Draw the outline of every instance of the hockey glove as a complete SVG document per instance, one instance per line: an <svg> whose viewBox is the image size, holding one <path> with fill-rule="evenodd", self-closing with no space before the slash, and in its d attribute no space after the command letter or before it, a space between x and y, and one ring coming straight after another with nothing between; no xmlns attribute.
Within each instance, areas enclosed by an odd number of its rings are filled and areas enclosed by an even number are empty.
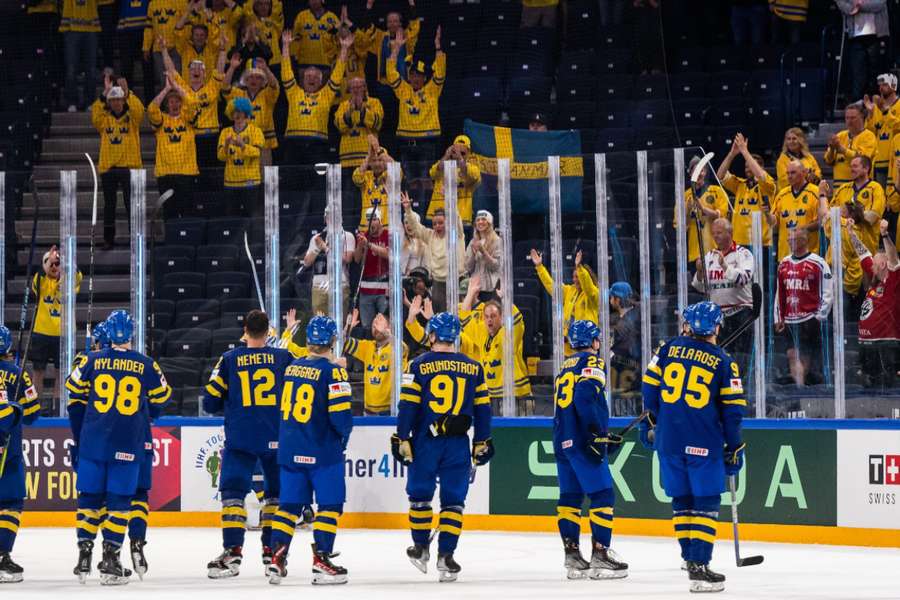
<svg viewBox="0 0 900 600"><path fill-rule="evenodd" d="M655 450L655 423L652 414L648 414L646 418L639 423L639 438L642 445L649 450Z"/></svg>
<svg viewBox="0 0 900 600"><path fill-rule="evenodd" d="M472 454L472 459L475 466L482 466L488 463L494 455L495 451L491 438L489 438L483 441L473 441Z"/></svg>
<svg viewBox="0 0 900 600"><path fill-rule="evenodd" d="M74 443L68 447L68 451L71 464L71 467L73 471L77 470L78 465L79 453L79 446Z"/></svg>
<svg viewBox="0 0 900 600"><path fill-rule="evenodd" d="M744 452L746 445L745 443L740 443L737 447L726 446L724 450L724 459L726 475L729 476L737 475L743 466L744 460Z"/></svg>
<svg viewBox="0 0 900 600"><path fill-rule="evenodd" d="M413 460L413 448L409 439L401 439L396 433L391 436L391 451L394 458L402 464L407 466L411 464Z"/></svg>
<svg viewBox="0 0 900 600"><path fill-rule="evenodd" d="M598 460L606 458L608 450L607 446L609 442L608 435L604 433L602 434L595 429L593 429L589 432L588 439L587 448L591 454L589 454Z"/></svg>
<svg viewBox="0 0 900 600"><path fill-rule="evenodd" d="M472 423L472 417L468 415L442 415L436 419L429 429L433 437L457 435L466 435Z"/></svg>

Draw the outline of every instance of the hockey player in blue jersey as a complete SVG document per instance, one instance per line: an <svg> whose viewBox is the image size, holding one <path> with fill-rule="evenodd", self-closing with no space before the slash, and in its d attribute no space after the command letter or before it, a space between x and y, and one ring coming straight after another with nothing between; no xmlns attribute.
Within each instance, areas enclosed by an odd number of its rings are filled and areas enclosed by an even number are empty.
<svg viewBox="0 0 900 600"><path fill-rule="evenodd" d="M553 436L559 483L560 495L557 506L559 531L563 542L568 579L606 579L627 577L629 567L610 549L615 495L608 460L620 447L623 438L608 431L609 414L605 394L605 371L603 359L597 356L601 336L599 328L592 321L578 320L571 324L568 331L568 342L574 353L565 360L554 384L554 399L555 407ZM584 495L590 499L589 517L592 536L592 555L589 563L582 557L579 547L581 512Z"/></svg>
<svg viewBox="0 0 900 600"><path fill-rule="evenodd" d="M713 302L700 302L686 308L683 315L689 334L676 337L662 346L650 362L644 375L642 390L644 407L650 416L641 423L640 438L643 444L658 452L663 487L672 500L674 529L687 567L691 592L718 592L724 589L725 576L709 569L716 533L721 494L725 488L725 476L738 473L742 466L745 445L741 440L741 423L746 404L738 364L715 342L723 320L721 309Z"/></svg>
<svg viewBox="0 0 900 600"><path fill-rule="evenodd" d="M239 575L246 528L247 514L245 498L251 490L257 463L261 463L263 474L262 549L263 565L271 563L271 517L278 508L279 488L279 472L277 454L280 417L278 403L282 391L285 371L294 359L288 350L267 346L270 318L261 310L252 310L246 316L244 323L246 346L238 347L223 354L213 370L202 398L204 411L211 414L224 411L225 441L219 483L219 489L222 506L221 520L224 551L207 565L208 577L216 579Z"/></svg>
<svg viewBox="0 0 900 600"><path fill-rule="evenodd" d="M93 540L101 522L101 510L105 503L107 513L103 528L103 558L98 567L103 585L127 584L131 571L122 567L119 556L128 523L132 500L136 492L145 450L146 434L149 421L158 416L171 395L171 390L156 362L130 348L134 325L127 311L117 310L106 321L111 344L109 348L89 353L73 370L66 382L70 397L68 406L70 422L76 447L78 504L77 525L79 556L75 572L83 583L91 571Z"/></svg>
<svg viewBox="0 0 900 600"><path fill-rule="evenodd" d="M338 519L342 513L346 496L344 454L353 425L351 407L351 389L346 369L335 363L332 349L337 333L335 322L329 317L315 316L307 324L308 356L296 360L287 368L280 406L281 420L278 442L278 462L280 466L281 490L280 507L272 517L272 541L275 551L267 571L270 583L278 585L286 575L287 558L296 525L303 506L312 504L314 496L317 504L313 527L312 584L342 584L347 582L347 569L332 563Z"/></svg>
<svg viewBox="0 0 900 600"><path fill-rule="evenodd" d="M26 496L24 458L22 452L22 426L31 424L37 419L40 408L36 391L27 372L16 365L11 356L12 337L8 328L0 325L0 390L5 389L0 400L0 583L22 582L23 570L10 556L16 539Z"/></svg>
<svg viewBox="0 0 900 600"><path fill-rule="evenodd" d="M406 554L414 566L425 574L430 556L430 534L433 518L431 503L439 480L441 508L439 519L438 553L437 568L441 582L455 581L461 568L453 557L462 530L464 507L469 485L472 465L480 466L488 463L495 452L491 438L491 405L482 365L455 350L461 327L458 318L448 313L439 313L430 319L426 328L431 350L414 360L404 374L399 402L397 432L391 437L391 450L395 459L409 466L406 490L410 501L409 519L413 543ZM474 423L474 439L470 450L468 432Z"/></svg>

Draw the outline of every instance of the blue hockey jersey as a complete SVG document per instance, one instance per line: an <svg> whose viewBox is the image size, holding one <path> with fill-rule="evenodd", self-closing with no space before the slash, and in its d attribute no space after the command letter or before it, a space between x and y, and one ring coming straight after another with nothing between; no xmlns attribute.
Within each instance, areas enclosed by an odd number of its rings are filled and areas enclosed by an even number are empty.
<svg viewBox="0 0 900 600"><path fill-rule="evenodd" d="M214 413L224 409L225 447L259 454L277 449L280 419L278 402L283 388L285 370L294 361L291 353L284 349L268 347L258 348L238 347L223 354L213 370L202 399L204 411Z"/></svg>
<svg viewBox="0 0 900 600"><path fill-rule="evenodd" d="M440 417L447 414L468 416L473 419L475 441L482 441L491 437L491 407L489 394L481 364L461 353L455 352L427 352L410 363L408 372L404 373L398 409L398 435L405 439L411 437L415 440L424 437L430 437L429 427Z"/></svg>
<svg viewBox="0 0 900 600"><path fill-rule="evenodd" d="M737 446L741 440L741 423L746 404L739 368L725 350L713 344L687 336L679 336L663 345L649 363L643 378L642 389L644 408L656 415L655 447L661 454L678 455L682 454L722 458L724 445Z"/></svg>
<svg viewBox="0 0 900 600"><path fill-rule="evenodd" d="M21 456L22 440L22 426L31 424L38 418L40 409L37 393L27 372L19 368L13 361L0 360L0 382L5 388L8 402L17 402L22 410L21 419L13 426L14 418L11 407L0 408L0 441L6 440L10 453L15 453L15 456ZM14 397L18 386L18 398ZM22 381L18 383L21 375Z"/></svg>
<svg viewBox="0 0 900 600"><path fill-rule="evenodd" d="M172 391L157 363L150 358L135 351L116 348L109 348L92 352L78 362L65 383L70 395L68 409L81 456L100 461L119 460L128 462L138 459L144 451L150 419L158 417Z"/></svg>
<svg viewBox="0 0 900 600"><path fill-rule="evenodd" d="M339 367L324 357L312 356L295 360L286 370L281 402L281 422L278 447L278 464L299 467L327 466L343 460L343 453L352 430L351 389L346 369Z"/></svg>
<svg viewBox="0 0 900 600"><path fill-rule="evenodd" d="M590 352L577 352L564 361L560 372L555 379L554 394L554 402L556 406L553 429L554 451L560 453L585 452L591 429L603 434L607 432L609 415L605 397L605 372L603 359Z"/></svg>

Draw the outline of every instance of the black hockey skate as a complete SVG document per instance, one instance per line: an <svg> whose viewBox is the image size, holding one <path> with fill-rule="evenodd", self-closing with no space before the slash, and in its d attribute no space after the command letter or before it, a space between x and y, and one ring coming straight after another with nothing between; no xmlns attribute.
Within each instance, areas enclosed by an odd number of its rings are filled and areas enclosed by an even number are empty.
<svg viewBox="0 0 900 600"><path fill-rule="evenodd" d="M427 574L428 566L428 562L430 558L430 552L428 547L416 544L407 548L406 553L411 563L420 571Z"/></svg>
<svg viewBox="0 0 900 600"><path fill-rule="evenodd" d="M242 559L242 546L234 546L225 549L219 556L207 564L208 573L208 577L212 579L228 578L238 576Z"/></svg>
<svg viewBox="0 0 900 600"><path fill-rule="evenodd" d="M0 584L5 583L17 583L23 581L23 568L12 560L11 555L7 552L0 552Z"/></svg>
<svg viewBox="0 0 900 600"><path fill-rule="evenodd" d="M130 540L130 554L135 573L139 576L140 580L143 580L143 576L148 572L148 564L143 549L147 542L144 540Z"/></svg>
<svg viewBox="0 0 900 600"><path fill-rule="evenodd" d="M724 591L724 586L725 576L710 570L707 564L702 564L692 561L688 561L688 571L690 582L690 591L696 593L711 593Z"/></svg>
<svg viewBox="0 0 900 600"><path fill-rule="evenodd" d="M327 585L344 584L348 581L346 568L331 563L331 559L338 554L331 554L318 550L315 542L312 545L313 554L312 579L312 584L317 585Z"/></svg>
<svg viewBox="0 0 900 600"><path fill-rule="evenodd" d="M92 553L94 542L90 540L80 540L78 544L79 553L77 565L72 571L79 578L79 583L84 584L87 578L91 573Z"/></svg>
<svg viewBox="0 0 900 600"><path fill-rule="evenodd" d="M266 568L266 573L269 583L273 585L278 585L287 574L287 568L288 546L284 544L279 544L275 549L271 557L271 561Z"/></svg>
<svg viewBox="0 0 900 600"><path fill-rule="evenodd" d="M590 576L591 579L614 579L627 577L628 573L628 564L621 561L619 556L613 551L596 542L594 542L590 566L591 571Z"/></svg>
<svg viewBox="0 0 900 600"><path fill-rule="evenodd" d="M590 563L583 558L579 548L578 541L567 538L563 540L565 555L564 565L566 569L568 579L574 580L587 578L590 574Z"/></svg>
<svg viewBox="0 0 900 600"><path fill-rule="evenodd" d="M274 552L271 547L267 546L263 546L262 553L262 561L264 568L264 573L266 567L271 564Z"/></svg>
<svg viewBox="0 0 900 600"><path fill-rule="evenodd" d="M457 580L461 567L454 559L452 553L439 553L437 561L437 569L439 573L439 582L453 582Z"/></svg>
<svg viewBox="0 0 900 600"><path fill-rule="evenodd" d="M120 559L120 547L107 542L103 542L103 555L102 560L98 566L101 585L126 585L129 581L132 571L122 566Z"/></svg>

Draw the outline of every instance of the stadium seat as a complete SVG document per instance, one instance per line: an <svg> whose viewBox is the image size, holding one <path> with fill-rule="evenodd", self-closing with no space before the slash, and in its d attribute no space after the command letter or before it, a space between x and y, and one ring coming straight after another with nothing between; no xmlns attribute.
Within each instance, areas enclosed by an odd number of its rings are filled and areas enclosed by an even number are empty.
<svg viewBox="0 0 900 600"><path fill-rule="evenodd" d="M165 356L172 357L181 356L203 358L210 356L211 331L197 328L187 328L185 329L174 329L169 332L166 337L165 348Z"/></svg>
<svg viewBox="0 0 900 600"><path fill-rule="evenodd" d="M745 73L738 71L724 71L710 76L708 91L709 96L713 98L744 96L748 83L748 78Z"/></svg>
<svg viewBox="0 0 900 600"><path fill-rule="evenodd" d="M163 285L169 285L195 284L197 285L204 286L206 275L203 273L188 271L186 272L180 272L166 273L163 277Z"/></svg>
<svg viewBox="0 0 900 600"><path fill-rule="evenodd" d="M218 316L220 309L220 303L214 299L197 299L195 300L181 300L175 304L175 314L179 315L197 312L208 312Z"/></svg>
<svg viewBox="0 0 900 600"><path fill-rule="evenodd" d="M579 129L592 128L594 121L595 107L593 102L569 102L559 105L554 123L555 125L554 129Z"/></svg>
<svg viewBox="0 0 900 600"><path fill-rule="evenodd" d="M679 73L671 77L671 92L674 100L705 98L710 78L706 73L690 72L692 73Z"/></svg>
<svg viewBox="0 0 900 600"><path fill-rule="evenodd" d="M700 126L706 123L708 117L711 110L711 102L705 99L690 99L688 100L678 100L673 103L673 108L675 116L675 121L678 126Z"/></svg>
<svg viewBox="0 0 900 600"><path fill-rule="evenodd" d="M176 305L174 301L158 298L154 298L150 304L150 313L151 323L157 328L166 330L171 328L174 321L175 309Z"/></svg>
<svg viewBox="0 0 900 600"><path fill-rule="evenodd" d="M567 48L591 48L596 44L598 23L598 7L596 2L571 0L567 3L566 33L563 40Z"/></svg>
<svg viewBox="0 0 900 600"><path fill-rule="evenodd" d="M193 327L214 330L219 327L219 317L217 313L198 311L192 312L180 312L176 315L173 326L176 328L191 328Z"/></svg>
<svg viewBox="0 0 900 600"><path fill-rule="evenodd" d="M595 102L597 81L591 76L567 76L558 78L556 86L557 102L561 103L576 102Z"/></svg>
<svg viewBox="0 0 900 600"><path fill-rule="evenodd" d="M522 50L517 50L515 56L510 56L507 65L506 72L509 79L513 81L518 78L546 77L553 74L553 60L541 51L526 49Z"/></svg>
<svg viewBox="0 0 900 600"><path fill-rule="evenodd" d="M598 103L629 100L632 96L634 85L634 78L630 75L614 74L616 75L607 74L597 78L596 88L597 100Z"/></svg>
<svg viewBox="0 0 900 600"><path fill-rule="evenodd" d="M823 120L825 115L824 98L825 70L817 68L804 68L796 71L792 88L793 94L792 106L797 119L803 122L818 122Z"/></svg>
<svg viewBox="0 0 900 600"><path fill-rule="evenodd" d="M598 74L607 73L613 74L630 73L632 61L632 54L630 49L609 49L604 51L602 55L598 57L595 68Z"/></svg>
<svg viewBox="0 0 900 600"><path fill-rule="evenodd" d="M782 46L776 45L764 44L751 49L746 61L746 67L751 70L765 70L780 69L782 57L785 55L786 49Z"/></svg>
<svg viewBox="0 0 900 600"><path fill-rule="evenodd" d="M653 150L669 148L675 146L675 138L673 130L668 127L646 127L635 130L635 149L640 150Z"/></svg>
<svg viewBox="0 0 900 600"><path fill-rule="evenodd" d="M197 249L196 267L198 271L209 273L209 272L232 271L236 270L239 258L239 247L232 245L208 245Z"/></svg>
<svg viewBox="0 0 900 600"><path fill-rule="evenodd" d="M253 284L251 276L243 272L219 272L219 273L209 273L206 284L207 297L221 300L225 300L233 298L249 298Z"/></svg>
<svg viewBox="0 0 900 600"><path fill-rule="evenodd" d="M745 64L745 49L732 46L717 46L705 48L706 70L711 72L732 71L738 71L744 68Z"/></svg>
<svg viewBox="0 0 900 600"><path fill-rule="evenodd" d="M633 33L629 28L610 26L612 27L599 28L596 37L597 42L596 47L599 52L605 55L611 50L617 50L628 49L629 54L631 52L630 47L633 41Z"/></svg>
<svg viewBox="0 0 900 600"><path fill-rule="evenodd" d="M804 69L818 68L822 66L821 62L822 58L822 49L818 43L803 43L792 45L786 50L785 57L785 68L792 67Z"/></svg>
<svg viewBox="0 0 900 600"><path fill-rule="evenodd" d="M479 56L503 57L513 45L515 29L509 27L504 24L490 24L483 21L476 44Z"/></svg>
<svg viewBox="0 0 900 600"><path fill-rule="evenodd" d="M545 112L550 103L550 97L552 82L548 77L523 77L510 80L507 100L510 113L532 112L536 109Z"/></svg>
<svg viewBox="0 0 900 600"><path fill-rule="evenodd" d="M487 56L479 54L470 58L466 63L464 71L467 77L490 77L499 79L503 79L506 74L506 65L504 59L491 56Z"/></svg>
<svg viewBox="0 0 900 600"><path fill-rule="evenodd" d="M709 112L711 125L721 127L732 126L736 131L744 126L747 121L748 114L746 106L742 98L733 98L731 99L724 99L714 102Z"/></svg>
<svg viewBox="0 0 900 600"><path fill-rule="evenodd" d="M593 51L587 50L569 50L561 52L557 73L559 78L578 77L586 77L594 74L596 57Z"/></svg>
<svg viewBox="0 0 900 600"><path fill-rule="evenodd" d="M210 352L211 356L220 356L226 352L242 345L240 339L243 335L243 329L238 327L225 326L223 322L223 327L212 332L211 347Z"/></svg>
<svg viewBox="0 0 900 600"><path fill-rule="evenodd" d="M154 279L153 285L157 285L162 282L166 274L193 270L195 266L195 262L190 255L181 256L157 257L153 259Z"/></svg>
<svg viewBox="0 0 900 600"><path fill-rule="evenodd" d="M667 101L663 100L647 100L634 103L631 113L630 124L634 128L653 127L661 127L671 125L672 119L671 107Z"/></svg>
<svg viewBox="0 0 900 600"><path fill-rule="evenodd" d="M535 297L539 297L544 293L544 289L537 277L533 269L531 272L532 277L529 279L521 279L515 280L513 284L514 294L514 301L517 301L520 295L530 295Z"/></svg>
<svg viewBox="0 0 900 600"><path fill-rule="evenodd" d="M752 72L751 79L752 98L758 99L782 99L784 96L784 81L779 70L761 70Z"/></svg>
<svg viewBox="0 0 900 600"><path fill-rule="evenodd" d="M460 82L459 95L449 96L458 100L455 104L454 110L474 120L493 123L499 115L500 104L502 95L500 82L496 79L490 78L466 78ZM449 103L443 101L442 106Z"/></svg>
<svg viewBox="0 0 900 600"><path fill-rule="evenodd" d="M185 299L195 299L203 297L203 287L195 283L190 284L163 284L158 295L162 299L170 300L174 302Z"/></svg>
<svg viewBox="0 0 900 600"><path fill-rule="evenodd" d="M754 108L750 121L753 125L753 140L762 147L775 147L782 142L785 128L785 115L780 103L774 102L770 104L758 103Z"/></svg>
<svg viewBox="0 0 900 600"><path fill-rule="evenodd" d="M552 56L555 48L556 30L552 28L542 27L520 28L516 34L516 55L530 52L541 53L548 57Z"/></svg>
<svg viewBox="0 0 900 600"><path fill-rule="evenodd" d="M246 220L239 218L214 218L208 220L207 229L207 236L206 240L208 244L213 245L233 244L238 245L243 244L243 234L247 226Z"/></svg>
<svg viewBox="0 0 900 600"><path fill-rule="evenodd" d="M681 140L680 145L684 147L701 147L706 148L710 142L710 138L709 129L705 127L692 127L679 127L678 131Z"/></svg>
<svg viewBox="0 0 900 600"><path fill-rule="evenodd" d="M539 239L529 239L527 240L521 240L514 242L513 262L516 267L528 267L532 269L532 273L534 273L534 266L530 258L530 251L533 247L543 254L545 262L549 260L549 249L546 241Z"/></svg>
<svg viewBox="0 0 900 600"><path fill-rule="evenodd" d="M188 245L193 246L202 245L205 241L206 221L202 219L177 219L166 222L165 227L165 241L167 245Z"/></svg>
<svg viewBox="0 0 900 600"><path fill-rule="evenodd" d="M666 75L642 75L635 78L633 94L633 98L640 101L647 100L668 100L669 96L668 87L668 79Z"/></svg>
<svg viewBox="0 0 900 600"><path fill-rule="evenodd" d="M595 124L598 129L607 127L614 128L624 128L630 125L631 110L632 102L617 101L615 102L605 102L598 105L597 113L595 119Z"/></svg>
<svg viewBox="0 0 900 600"><path fill-rule="evenodd" d="M634 141L634 133L633 129L625 127L606 127L608 128L598 129L595 139L594 146L596 152L609 153L629 151L633 149Z"/></svg>
<svg viewBox="0 0 900 600"><path fill-rule="evenodd" d="M678 73L699 72L704 71L706 67L706 49L698 47L691 47L687 48L682 48L678 50L677 55L671 66L673 71Z"/></svg>

